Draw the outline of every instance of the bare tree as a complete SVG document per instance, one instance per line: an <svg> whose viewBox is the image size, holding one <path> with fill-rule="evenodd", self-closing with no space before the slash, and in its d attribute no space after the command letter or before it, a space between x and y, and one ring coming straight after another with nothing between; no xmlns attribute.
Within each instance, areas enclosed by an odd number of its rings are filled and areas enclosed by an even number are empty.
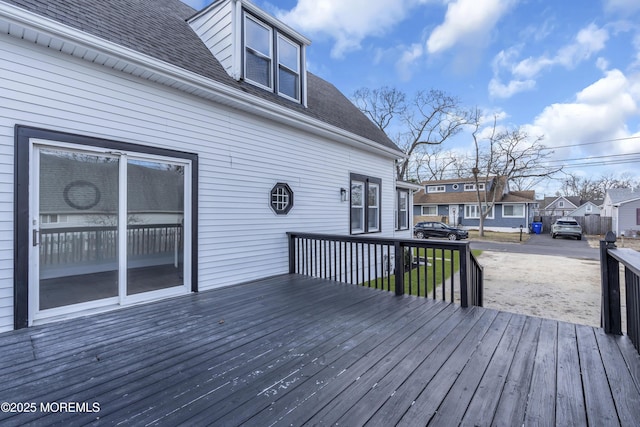
<svg viewBox="0 0 640 427"><path fill-rule="evenodd" d="M562 167L549 167L544 164L554 152L547 150L541 142L543 138L540 136L532 139L529 135L520 128L503 130L498 130L497 123L497 117L494 117L492 126L487 137L481 139L480 134L482 122L480 110L476 110L473 114L473 130L472 135L475 150L474 154L472 172L476 190L477 207L479 215L479 234L484 237L484 221L503 192L508 187L510 182L515 180L542 179L551 177L562 170Z"/></svg>
<svg viewBox="0 0 640 427"><path fill-rule="evenodd" d="M355 91L352 97L354 104L378 126L382 131L386 132L396 117L404 115L407 109L406 95L402 92L394 88L385 87L378 89L361 88Z"/></svg>
<svg viewBox="0 0 640 427"><path fill-rule="evenodd" d="M598 177L582 177L574 173L567 173L562 182L562 187L563 195L570 196L576 196L586 200L604 199L607 189L618 188L632 188L640 184L640 180L629 174L623 174L617 177L613 174L609 174Z"/></svg>
<svg viewBox="0 0 640 427"><path fill-rule="evenodd" d="M442 145L434 145L429 147L421 153L421 157L415 156L413 160L416 164L408 166L413 170L418 182L433 180L442 180L448 177L457 176L455 172L459 170L461 163L460 158L451 151L442 149Z"/></svg>
<svg viewBox="0 0 640 427"><path fill-rule="evenodd" d="M417 177L415 167L421 163L425 147L441 144L448 139L462 131L467 121L467 114L462 109L458 99L439 90L420 91L409 101L404 93L392 88L385 87L374 90L365 88L357 90L353 96L353 103L396 143L409 158L397 164L397 178L401 180L408 180L409 176ZM389 135L396 128L396 135Z"/></svg>

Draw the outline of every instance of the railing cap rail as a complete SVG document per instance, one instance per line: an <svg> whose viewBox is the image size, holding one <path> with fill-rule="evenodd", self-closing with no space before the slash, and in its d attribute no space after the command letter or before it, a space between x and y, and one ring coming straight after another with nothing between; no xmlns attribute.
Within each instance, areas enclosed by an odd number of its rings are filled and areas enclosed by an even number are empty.
<svg viewBox="0 0 640 427"><path fill-rule="evenodd" d="M640 252L629 248L608 248L608 254L618 261L624 264L626 268L630 269L632 271L637 275L640 276Z"/></svg>
<svg viewBox="0 0 640 427"><path fill-rule="evenodd" d="M391 245L398 243L405 245L429 247L440 249L448 249L459 250L469 246L470 242L466 241L433 240L413 239L402 239L390 237L361 236L357 235L338 235L317 233L299 232L287 232L287 235L294 238L307 238L321 240L330 240L348 242L380 244L387 244Z"/></svg>

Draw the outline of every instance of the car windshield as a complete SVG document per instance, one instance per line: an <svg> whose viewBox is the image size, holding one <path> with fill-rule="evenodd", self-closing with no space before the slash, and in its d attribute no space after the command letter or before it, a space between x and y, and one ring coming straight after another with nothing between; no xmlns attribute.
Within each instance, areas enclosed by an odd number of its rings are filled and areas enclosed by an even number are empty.
<svg viewBox="0 0 640 427"><path fill-rule="evenodd" d="M557 221L557 224L560 225L568 225L575 226L580 225L577 222L573 221Z"/></svg>

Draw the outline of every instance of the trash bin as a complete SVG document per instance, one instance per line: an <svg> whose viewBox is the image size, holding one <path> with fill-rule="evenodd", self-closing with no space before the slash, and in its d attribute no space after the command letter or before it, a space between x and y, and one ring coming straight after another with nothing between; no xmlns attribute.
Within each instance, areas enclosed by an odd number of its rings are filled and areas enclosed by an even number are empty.
<svg viewBox="0 0 640 427"><path fill-rule="evenodd" d="M533 222L532 225L532 229L535 234L541 234L542 230L543 223L541 222Z"/></svg>

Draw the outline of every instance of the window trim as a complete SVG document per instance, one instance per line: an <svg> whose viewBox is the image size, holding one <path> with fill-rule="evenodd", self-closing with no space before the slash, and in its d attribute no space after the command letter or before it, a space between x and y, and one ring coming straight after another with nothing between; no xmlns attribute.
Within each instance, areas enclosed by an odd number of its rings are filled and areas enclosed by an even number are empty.
<svg viewBox="0 0 640 427"><path fill-rule="evenodd" d="M302 82L301 77L301 45L297 43L282 33L276 32L276 48L277 46L276 52L277 62L276 66L277 70L277 76L274 76L277 83L277 90L279 95L295 101L300 102L301 98L301 86ZM297 60L298 70L293 70L289 67L280 61L280 55L279 42L281 39L295 47L297 51ZM281 67L288 71L292 72L297 77L296 88L296 97L293 97L281 91L280 76L280 71Z"/></svg>
<svg viewBox="0 0 640 427"><path fill-rule="evenodd" d="M362 184L363 191L362 200L362 206L355 206L363 210L360 217L362 224L362 228L353 230L353 197L350 197L349 210L349 224L350 234L358 234L377 233L382 231L382 179L359 174L351 173L350 176L350 196L352 196L353 184ZM368 200L370 185L377 187L377 228L371 229L369 227L369 209Z"/></svg>
<svg viewBox="0 0 640 427"><path fill-rule="evenodd" d="M421 208L421 212L422 216L437 216L438 214L438 206L436 205L422 205ZM435 214L433 214L425 213L425 208L435 208Z"/></svg>
<svg viewBox="0 0 640 427"><path fill-rule="evenodd" d="M301 103L304 98L304 83L303 79L305 71L305 66L303 58L304 54L303 51L304 45L273 24L266 22L248 10L243 10L242 27L242 44L241 48L242 56L242 79L246 82L298 103ZM270 51L269 55L270 75L270 85L266 86L247 77L247 50L249 49L256 54L266 58L263 53L259 52L247 45L247 27L246 23L247 19L269 30L269 41ZM297 48L297 56L298 70L296 71L285 65L280 62L278 42L281 39ZM296 74L297 80L296 96L292 97L285 93L280 91L280 81L279 76L281 65L286 70Z"/></svg>
<svg viewBox="0 0 640 427"><path fill-rule="evenodd" d="M525 204L519 203L504 203L506 204L502 204L502 217L505 218L525 218L526 216L526 209ZM521 206L522 208L522 215L506 215L505 212L505 207L508 206Z"/></svg>
<svg viewBox="0 0 640 427"><path fill-rule="evenodd" d="M409 229L409 223L410 215L409 217L410 209L410 203L409 190L405 189L396 189L397 193L397 203L396 230L400 231ZM406 206L404 212L400 209L401 204L400 203L403 194L406 198ZM405 219L406 226L401 226L401 218Z"/></svg>
<svg viewBox="0 0 640 427"><path fill-rule="evenodd" d="M476 189L476 184L474 183L465 183L464 186L464 191L475 191ZM478 183L478 187L477 187L480 191L484 191L485 189L485 184L483 183Z"/></svg>
<svg viewBox="0 0 640 427"><path fill-rule="evenodd" d="M274 82L275 78L273 70L274 66L274 47L273 43L274 33L274 28L264 23L249 13L245 13L243 23L243 44L242 48L243 56L243 77L247 82L270 91L274 91ZM247 50L251 50L256 55L263 58L268 59L269 65L269 85L266 86L261 83L247 77ZM246 20L248 19L269 31L269 52L268 57L263 53L256 50L248 45L247 29Z"/></svg>
<svg viewBox="0 0 640 427"><path fill-rule="evenodd" d="M271 208L276 215L287 215L292 208L294 204L294 194L288 183L279 182L274 185L269 194L269 204ZM286 204L284 207L280 207L280 204L283 203L283 198L286 198Z"/></svg>
<svg viewBox="0 0 640 427"><path fill-rule="evenodd" d="M477 204L468 204L464 205L464 219L480 219L480 213ZM469 216L467 213L467 208L470 207L474 207L477 212L477 216ZM494 219L495 215L495 205L490 206L492 207L490 212L485 219Z"/></svg>
<svg viewBox="0 0 640 427"><path fill-rule="evenodd" d="M141 154L169 158L183 159L191 162L190 190L191 196L190 234L191 242L190 248L191 256L191 292L198 292L198 154L190 153L143 145L104 139L76 134L42 129L16 124L14 132L15 167L14 180L14 329L21 329L29 326L29 262L30 250L29 246L22 243L30 241L30 222L31 192L21 190L29 187L31 178L31 140L36 139L50 141L59 144L70 144L124 152L136 152Z"/></svg>

